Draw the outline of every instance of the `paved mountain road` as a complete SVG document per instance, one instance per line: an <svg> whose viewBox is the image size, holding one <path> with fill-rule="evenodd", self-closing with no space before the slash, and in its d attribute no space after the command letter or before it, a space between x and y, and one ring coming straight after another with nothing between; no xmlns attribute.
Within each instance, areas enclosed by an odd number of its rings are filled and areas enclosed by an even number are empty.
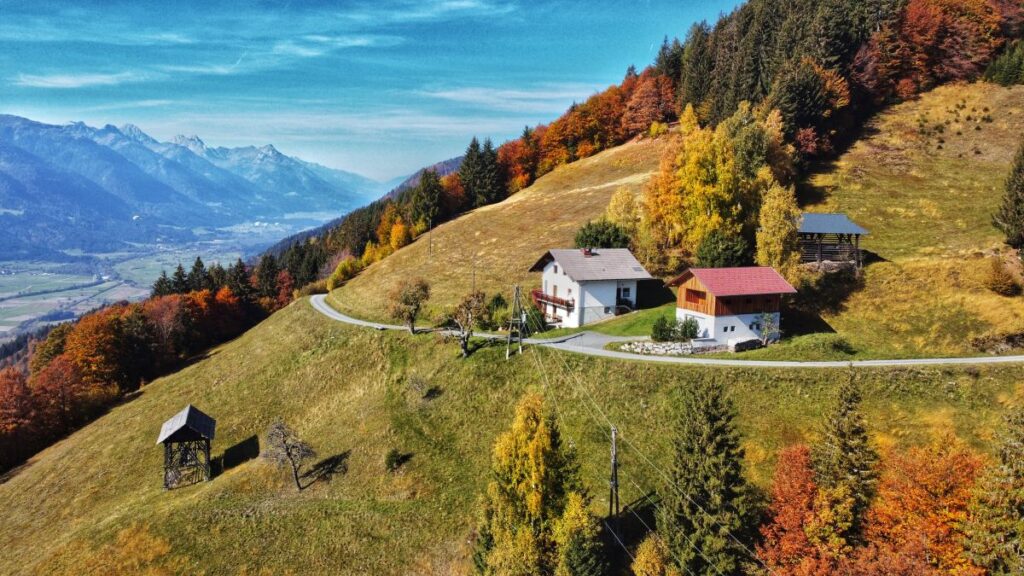
<svg viewBox="0 0 1024 576"><path fill-rule="evenodd" d="M766 368L834 368L857 367L890 367L944 365L968 365L1024 363L1024 356L998 356L873 360L845 361L775 361L704 358L697 356L657 356L641 355L605 349L608 343L643 340L647 339L640 337L615 337L589 331L558 338L549 339L527 338L524 343L542 346L557 350L599 357L633 361L691 365ZM408 330L404 326L376 323L353 318L337 311L326 302L326 295L313 295L309 302L315 310L335 321L380 330ZM505 339L505 335L484 333L478 333L479 338Z"/></svg>

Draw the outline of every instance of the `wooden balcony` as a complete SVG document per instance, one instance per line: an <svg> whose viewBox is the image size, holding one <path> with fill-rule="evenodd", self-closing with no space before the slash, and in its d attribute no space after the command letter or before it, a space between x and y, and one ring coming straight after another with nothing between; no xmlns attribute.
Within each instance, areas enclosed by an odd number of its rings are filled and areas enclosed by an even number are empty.
<svg viewBox="0 0 1024 576"><path fill-rule="evenodd" d="M545 305L551 305L563 308L566 310L571 312L575 306L575 300L569 300L546 294L541 289L535 289L531 291L531 296L535 305L540 309L544 310Z"/></svg>

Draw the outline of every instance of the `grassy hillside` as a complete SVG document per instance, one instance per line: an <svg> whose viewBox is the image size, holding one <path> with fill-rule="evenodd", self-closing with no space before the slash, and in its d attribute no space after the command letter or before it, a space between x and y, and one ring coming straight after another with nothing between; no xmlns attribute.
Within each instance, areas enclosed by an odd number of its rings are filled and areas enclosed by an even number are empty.
<svg viewBox="0 0 1024 576"><path fill-rule="evenodd" d="M485 483L491 444L510 419L514 402L526 388L547 386L568 435L580 448L585 480L595 495L594 510L606 509L606 423L593 413L599 409L621 429L623 501L632 502L658 485L658 473L644 462L640 452L664 468L668 459L665 428L673 390L710 377L725 382L737 404L750 477L764 486L778 446L812 437L835 388L821 384L846 377L842 371L711 369L596 360L537 348L506 363L503 348L483 348L466 361L458 360L457 346L430 335L383 333L336 324L314 312L303 299L195 365L147 386L138 396L43 453L1 485L0 574L164 573L211 574L270 573L390 574L463 572L473 506ZM873 433L883 448L953 434L982 450L987 449L998 413L1007 405L1024 403L1024 366L958 370L932 369L862 371L867 409ZM326 458L344 461L336 473L297 493L287 474L258 459L238 464L206 484L165 492L161 486L162 449L154 444L161 422L190 401L219 420L213 455L264 431L274 417L282 416ZM385 473L383 458L392 447L412 456L396 475Z"/></svg>
<svg viewBox="0 0 1024 576"><path fill-rule="evenodd" d="M572 247L576 230L587 221L601 216L614 192L624 186L639 192L658 166L667 138L627 144L561 168L541 178L531 187L498 204L481 208L436 228L433 232L369 268L337 292L336 302L340 308L359 317L385 319L385 296L388 289L403 276L421 276L430 280L432 288L431 309L435 312L454 304L472 288L474 273L477 287L491 294L501 291L508 297L514 283L522 283L525 289L539 282L539 275L530 275L527 270L547 248Z"/></svg>
<svg viewBox="0 0 1024 576"><path fill-rule="evenodd" d="M973 353L967 342L976 335L1024 330L1024 299L996 296L981 285L989 264L983 258L1001 249L1001 234L992 226L991 215L998 207L1011 159L1024 135L1024 87L1006 88L981 83L943 87L886 111L867 126L864 136L828 170L813 177L808 197L810 211L843 211L871 232L862 245L881 259L867 267L864 287L852 293L840 310L823 314L823 320L865 356L949 355Z"/></svg>

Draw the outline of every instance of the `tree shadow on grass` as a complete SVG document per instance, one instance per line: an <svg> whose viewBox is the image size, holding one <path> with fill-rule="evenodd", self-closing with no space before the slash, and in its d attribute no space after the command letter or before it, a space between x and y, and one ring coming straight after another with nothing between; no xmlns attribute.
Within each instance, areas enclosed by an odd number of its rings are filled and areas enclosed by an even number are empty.
<svg viewBox="0 0 1024 576"><path fill-rule="evenodd" d="M347 474L348 468L348 460L351 454L351 450L345 451L328 457L318 462L309 470L302 475L303 480L304 479L309 481L302 489L306 488L319 481L331 481L335 476Z"/></svg>
<svg viewBox="0 0 1024 576"><path fill-rule="evenodd" d="M656 493L652 491L623 506L619 514L607 517L602 524L602 532L605 546L612 569L610 573L628 573L631 559L623 549L623 545L630 550L635 550L651 531L656 529L655 508L660 499Z"/></svg>
<svg viewBox="0 0 1024 576"><path fill-rule="evenodd" d="M835 315L845 310L847 301L852 294L864 288L865 282L863 272L850 268L824 274L814 281L801 286L799 293L793 300L784 304L783 315L783 330L786 335L793 336L820 333L835 333L834 329L824 320L823 315Z"/></svg>

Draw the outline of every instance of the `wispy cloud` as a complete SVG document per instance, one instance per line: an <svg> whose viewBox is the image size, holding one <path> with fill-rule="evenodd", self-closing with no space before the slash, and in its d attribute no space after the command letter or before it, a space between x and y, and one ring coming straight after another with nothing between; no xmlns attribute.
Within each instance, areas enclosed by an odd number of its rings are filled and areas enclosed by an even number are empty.
<svg viewBox="0 0 1024 576"><path fill-rule="evenodd" d="M114 86L126 83L144 81L148 76L134 72L122 72L109 74L93 73L75 73L44 75L20 74L14 80L15 85L25 87L62 89L71 89L102 86Z"/></svg>
<svg viewBox="0 0 1024 576"><path fill-rule="evenodd" d="M301 57L305 58L322 56L337 50L352 48L385 47L397 46L405 40L399 36L376 35L340 35L308 34L296 39L291 39L277 42L272 49L273 54Z"/></svg>
<svg viewBox="0 0 1024 576"><path fill-rule="evenodd" d="M436 21L463 17L486 16L503 16L515 11L518 6L511 2L494 2L486 0L402 0L397 2L381 2L368 5L364 9L347 12L344 17L348 19L368 23L402 23L422 21Z"/></svg>
<svg viewBox="0 0 1024 576"><path fill-rule="evenodd" d="M421 90L420 94L429 97L463 104L478 108L501 111L543 113L557 113L563 111L573 101L582 100L594 92L594 86L582 84L559 84L542 86L532 89L518 89L483 87L465 87Z"/></svg>

